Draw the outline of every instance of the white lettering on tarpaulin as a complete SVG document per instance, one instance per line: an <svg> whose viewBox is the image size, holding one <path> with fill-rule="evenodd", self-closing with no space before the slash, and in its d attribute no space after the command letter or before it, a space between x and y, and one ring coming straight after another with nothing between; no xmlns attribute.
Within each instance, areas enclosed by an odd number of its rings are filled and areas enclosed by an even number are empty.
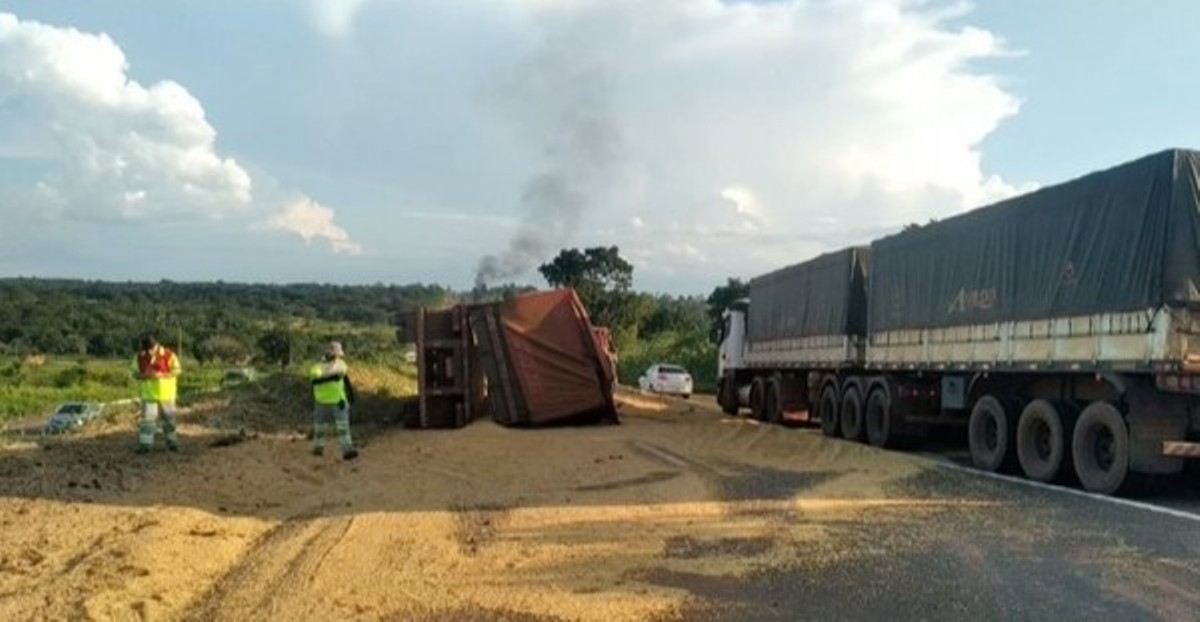
<svg viewBox="0 0 1200 622"><path fill-rule="evenodd" d="M948 307L948 314L964 313L981 310L989 310L995 307L997 296L996 288L968 290L962 287Z"/></svg>

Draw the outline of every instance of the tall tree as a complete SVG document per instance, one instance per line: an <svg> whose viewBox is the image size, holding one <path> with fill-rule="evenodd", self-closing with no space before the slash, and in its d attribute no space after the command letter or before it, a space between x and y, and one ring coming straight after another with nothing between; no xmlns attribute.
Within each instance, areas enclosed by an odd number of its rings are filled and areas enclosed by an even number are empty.
<svg viewBox="0 0 1200 622"><path fill-rule="evenodd" d="M633 302L627 294L632 284L633 265L620 256L618 247L595 247L584 249L564 249L550 262L539 267L539 271L552 287L570 287L575 289L597 322L615 328L628 328L621 323L636 323L638 319L629 317Z"/></svg>
<svg viewBox="0 0 1200 622"><path fill-rule="evenodd" d="M719 330L722 322L722 313L737 300L749 297L749 284L739 278L728 278L726 284L715 287L713 291L708 297L706 301L708 305L708 314L714 330Z"/></svg>
<svg viewBox="0 0 1200 622"><path fill-rule="evenodd" d="M256 343L262 352L266 361L279 364L284 368L292 362L292 337L287 331L276 329L262 335Z"/></svg>

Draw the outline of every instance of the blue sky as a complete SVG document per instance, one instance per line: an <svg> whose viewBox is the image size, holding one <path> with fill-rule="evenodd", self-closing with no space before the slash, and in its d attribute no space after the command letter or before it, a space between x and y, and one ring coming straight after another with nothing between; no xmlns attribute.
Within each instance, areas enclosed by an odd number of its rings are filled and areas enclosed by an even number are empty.
<svg viewBox="0 0 1200 622"><path fill-rule="evenodd" d="M162 3L148 0L101 3L15 1L0 7L0 254L0 274L146 280L433 282L468 288L487 255L492 278L538 283L535 267L562 247L615 243L635 262L637 287L675 293L705 293L729 275L748 276L893 231L905 223L948 214L1172 146L1200 146L1199 88L1189 73L1200 44L1188 30L1200 21L1200 4L1183 0L1152 3L1008 0L1003 2L809 1L728 4L712 0L512 0L436 2L389 0L215 0Z"/></svg>

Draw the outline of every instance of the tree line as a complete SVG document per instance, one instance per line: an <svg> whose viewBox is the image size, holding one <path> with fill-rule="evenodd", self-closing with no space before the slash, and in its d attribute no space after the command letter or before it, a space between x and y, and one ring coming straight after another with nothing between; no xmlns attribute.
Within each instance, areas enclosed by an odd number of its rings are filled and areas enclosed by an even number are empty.
<svg viewBox="0 0 1200 622"><path fill-rule="evenodd" d="M0 280L0 354L17 355L45 354L109 358L130 356L141 334L150 332L166 343L201 361L286 365L312 355L323 341L339 338L358 359L396 356L399 347L392 327L400 325L402 316L420 306L439 307L462 301L503 300L533 288L512 284L460 293L439 285L366 285L198 283L163 281L152 283L16 278ZM643 369L656 361L681 364L691 370L699 388L715 386L716 364L715 332L722 311L732 300L746 295L746 284L734 278L715 288L709 297L659 295L632 291L633 266L621 257L617 247L566 249L539 269L550 287L575 287L596 324L611 328L621 358L621 381L633 384Z"/></svg>
<svg viewBox="0 0 1200 622"><path fill-rule="evenodd" d="M341 323L359 326L392 325L396 316L421 305L438 306L455 297L452 291L439 285L380 285L346 286L310 284L274 285L261 284L160 282L156 283L122 283L75 280L18 278L0 280L0 353L70 355L108 357L129 355L142 334L150 332L169 345L182 346L188 355L232 362L261 355L260 343L267 335L290 335L317 326L328 326Z"/></svg>

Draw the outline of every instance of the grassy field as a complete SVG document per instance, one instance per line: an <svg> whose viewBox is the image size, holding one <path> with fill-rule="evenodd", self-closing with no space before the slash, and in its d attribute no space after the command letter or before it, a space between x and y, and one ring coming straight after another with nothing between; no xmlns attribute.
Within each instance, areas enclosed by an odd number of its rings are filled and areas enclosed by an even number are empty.
<svg viewBox="0 0 1200 622"><path fill-rule="evenodd" d="M54 357L20 358L0 358L0 421L35 416L47 416L58 403L66 401L85 401L106 402L137 397L137 386L129 371L129 360ZM179 380L181 402L198 393L218 388L225 368L218 365L201 365L183 358L184 373Z"/></svg>
<svg viewBox="0 0 1200 622"><path fill-rule="evenodd" d="M52 358L22 359L11 357L0 360L0 422L12 419L47 416L56 405L65 401L107 402L137 397L137 386L128 369L129 361L104 359ZM364 412L370 411L373 405L416 396L416 371L413 365L394 360L386 362L351 362L353 380L363 402ZM242 397L251 404L259 395L265 405L285 400L306 411L310 398L309 389L304 377L306 365L297 365L287 370L267 369L251 393ZM181 405L187 405L198 397L219 390L226 367L218 364L201 364L183 357L184 372L179 381Z"/></svg>

